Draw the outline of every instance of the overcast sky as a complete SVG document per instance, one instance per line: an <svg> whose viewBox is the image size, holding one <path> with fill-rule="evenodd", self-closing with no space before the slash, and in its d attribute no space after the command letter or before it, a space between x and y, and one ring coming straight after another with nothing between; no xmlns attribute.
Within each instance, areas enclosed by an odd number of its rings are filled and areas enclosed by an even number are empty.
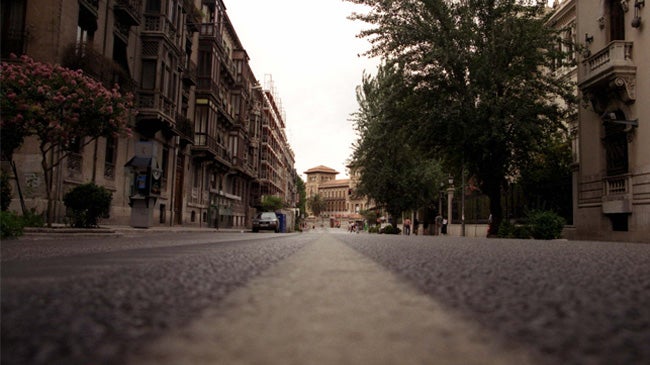
<svg viewBox="0 0 650 365"><path fill-rule="evenodd" d="M356 5L340 0L320 0L316 1L296 0L225 0L227 12L242 44L248 53L251 67L257 79L264 85L265 75L270 74L286 115L286 133L296 157L295 169L305 179L304 171L319 165L326 165L341 173L336 177L340 179L348 177L345 165L352 152L351 146L356 137L350 115L358 110L355 93L356 86L360 84L363 70L375 75L377 62L358 55L369 49L368 41L355 37L367 24L346 19L352 12L363 10Z"/></svg>

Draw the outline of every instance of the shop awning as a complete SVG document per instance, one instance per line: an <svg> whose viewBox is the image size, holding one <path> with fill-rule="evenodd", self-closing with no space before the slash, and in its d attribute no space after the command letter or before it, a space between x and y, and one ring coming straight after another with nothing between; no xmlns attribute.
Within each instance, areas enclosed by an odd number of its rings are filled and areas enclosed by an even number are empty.
<svg viewBox="0 0 650 365"><path fill-rule="evenodd" d="M150 157L140 157L136 156L132 158L123 166L127 167L146 168L148 168L152 166L152 158Z"/></svg>

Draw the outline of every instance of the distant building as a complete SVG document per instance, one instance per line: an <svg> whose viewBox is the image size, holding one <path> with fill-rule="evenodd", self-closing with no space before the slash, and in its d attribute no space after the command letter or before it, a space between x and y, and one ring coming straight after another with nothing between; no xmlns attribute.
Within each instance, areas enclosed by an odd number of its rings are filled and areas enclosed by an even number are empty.
<svg viewBox="0 0 650 365"><path fill-rule="evenodd" d="M351 173L351 179L335 179L339 172L326 166L321 165L303 172L308 176L305 185L307 199L317 194L326 201L326 210L321 213L321 216L335 219L346 220L353 220L361 218L361 212L371 207L366 198L357 196L355 193L357 174ZM308 215L313 216L311 210L307 207Z"/></svg>

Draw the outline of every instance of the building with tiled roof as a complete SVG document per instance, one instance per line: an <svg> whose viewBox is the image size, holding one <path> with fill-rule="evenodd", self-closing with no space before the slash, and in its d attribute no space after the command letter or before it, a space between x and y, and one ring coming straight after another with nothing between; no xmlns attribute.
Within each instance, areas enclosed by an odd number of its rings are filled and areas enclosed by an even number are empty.
<svg viewBox="0 0 650 365"><path fill-rule="evenodd" d="M337 171L326 166L320 165L303 172L307 175L307 180L305 184L306 191L306 195L308 199L318 194L327 202L326 209L321 214L322 217L328 217L334 220L341 220L358 219L362 216L358 214L369 207L366 199L362 197L355 197L354 192L355 182L354 177L350 179L336 179ZM308 206L308 215L313 215Z"/></svg>
<svg viewBox="0 0 650 365"><path fill-rule="evenodd" d="M304 172L306 174L322 173L327 174L338 174L340 173L333 169L323 165L319 165L319 166L314 167Z"/></svg>

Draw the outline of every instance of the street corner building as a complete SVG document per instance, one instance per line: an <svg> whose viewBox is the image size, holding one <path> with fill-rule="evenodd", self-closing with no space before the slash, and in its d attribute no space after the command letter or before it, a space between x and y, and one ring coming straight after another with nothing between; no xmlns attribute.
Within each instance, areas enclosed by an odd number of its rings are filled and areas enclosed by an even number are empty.
<svg viewBox="0 0 650 365"><path fill-rule="evenodd" d="M110 216L104 223L146 227L158 225L181 225L226 228L248 228L264 195L280 196L291 208L297 204L295 157L285 134L285 113L270 76L258 81L249 65L249 59L221 0L57 0L45 1L13 0L2 2L2 57L5 62L11 54L25 54L38 61L77 69L111 87L117 83L122 91L134 93L135 105L130 124L134 136L127 138L99 138L72 151L54 171L52 188L56 222L64 222L63 195L79 184L93 182L110 190L113 194ZM9 167L9 161L3 161L3 170L10 172L15 193L20 190L24 206L43 212L47 204L38 141L30 137L13 155L15 170ZM19 211L22 204L14 192L11 209Z"/></svg>
<svg viewBox="0 0 650 365"><path fill-rule="evenodd" d="M562 33L563 42L558 45L571 58L553 71L557 77L566 78L576 85L575 94L578 98L577 117L567 123L572 141L573 163L573 226L566 230L571 238L639 242L650 242L650 104L645 102L650 96L650 35L641 15L647 11L644 0L608 0L596 1L556 0L553 4L549 25Z"/></svg>
<svg viewBox="0 0 650 365"><path fill-rule="evenodd" d="M577 238L650 242L650 102L650 35L647 21L650 17L650 10L643 0L605 0L601 1L565 1L575 7L576 21L575 29L576 43L584 46L577 55L577 83L579 99L577 134L578 142L575 152L576 165L574 175L574 219Z"/></svg>

